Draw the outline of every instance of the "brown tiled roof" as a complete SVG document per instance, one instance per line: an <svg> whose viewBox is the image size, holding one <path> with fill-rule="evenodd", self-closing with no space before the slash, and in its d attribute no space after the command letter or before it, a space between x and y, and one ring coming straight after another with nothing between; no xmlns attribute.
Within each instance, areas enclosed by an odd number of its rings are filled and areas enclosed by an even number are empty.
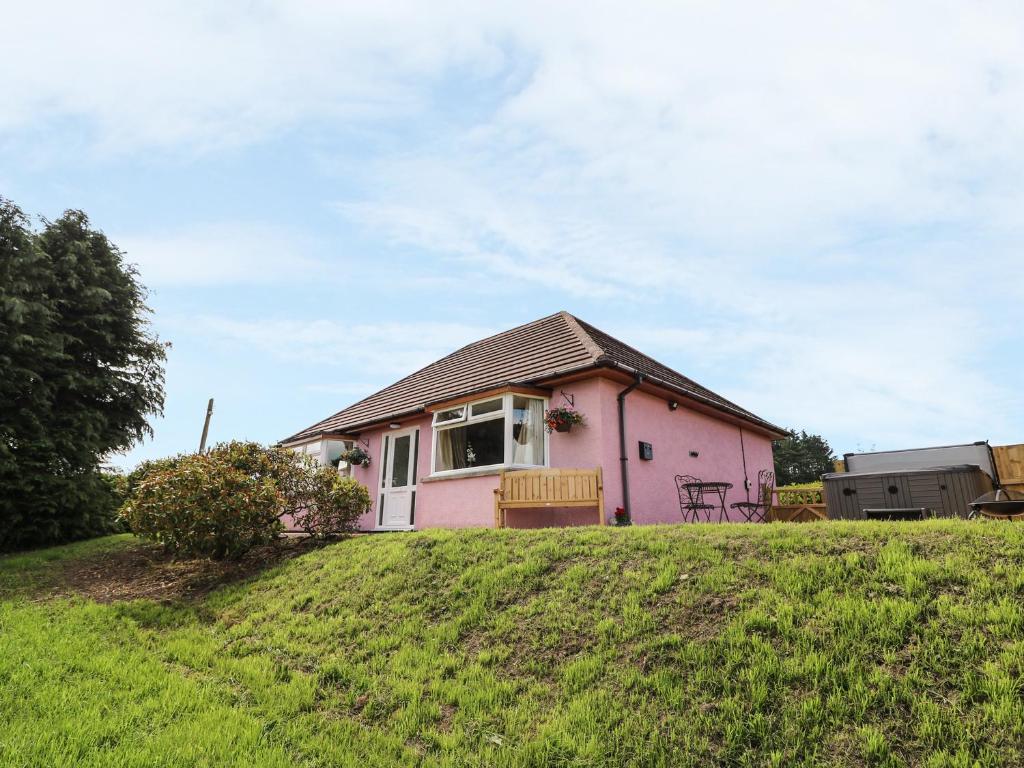
<svg viewBox="0 0 1024 768"><path fill-rule="evenodd" d="M423 411L429 405L473 393L508 385L537 385L563 374L588 368L615 367L643 375L653 383L688 396L772 431L782 430L699 385L688 378L566 312L560 312L467 345L370 396L284 440L286 444L328 433L351 433L369 425Z"/></svg>

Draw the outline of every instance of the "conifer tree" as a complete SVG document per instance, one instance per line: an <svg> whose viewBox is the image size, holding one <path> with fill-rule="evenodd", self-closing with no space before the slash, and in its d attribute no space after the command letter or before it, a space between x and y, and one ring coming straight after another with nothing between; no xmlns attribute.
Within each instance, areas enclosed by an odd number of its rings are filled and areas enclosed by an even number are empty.
<svg viewBox="0 0 1024 768"><path fill-rule="evenodd" d="M147 418L163 412L165 345L150 331L145 291L133 266L126 264L122 253L100 232L91 228L86 214L71 210L36 233L18 206L0 198L0 549L48 544L103 533L111 528L116 500L101 470L102 462L114 452L128 449L151 431Z"/></svg>

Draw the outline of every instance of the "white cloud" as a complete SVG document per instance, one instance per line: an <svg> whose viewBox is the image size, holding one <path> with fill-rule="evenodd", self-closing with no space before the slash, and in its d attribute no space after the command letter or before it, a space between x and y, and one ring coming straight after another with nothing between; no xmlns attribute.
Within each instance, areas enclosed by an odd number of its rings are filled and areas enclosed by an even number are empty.
<svg viewBox="0 0 1024 768"><path fill-rule="evenodd" d="M837 286L812 293L798 291L774 293L777 302L771 322L750 322L750 318L726 318L701 329L665 327L651 329L628 324L610 331L776 424L833 435L833 447L842 451L860 447L896 448L987 439L1012 443L1020 437L1015 416L1024 404L1011 381L1001 381L986 372L984 362L990 353L984 318L948 305L936 304L927 292L874 285ZM869 289L872 306L883 311L863 312Z"/></svg>
<svg viewBox="0 0 1024 768"><path fill-rule="evenodd" d="M191 228L178 232L115 235L111 238L126 254L126 261L138 265L143 283L155 287L177 285L264 284L330 279L334 268L309 256L313 244L306 238L254 223L230 223Z"/></svg>
<svg viewBox="0 0 1024 768"><path fill-rule="evenodd" d="M613 279L620 253L610 238L602 238L591 222L578 222L580 229L567 235L565 226L544 219L531 210L516 211L496 200L488 201L467 193L461 205L434 207L386 204L359 203L339 204L339 210L362 227L377 227L392 242L425 249L499 278L508 289L525 282L557 287L567 295L581 297L609 297L620 293Z"/></svg>
<svg viewBox="0 0 1024 768"><path fill-rule="evenodd" d="M685 326L656 331L696 351L736 401L781 422L888 447L989 437L1013 440L1022 426L1020 398L990 373L990 361L1022 338L1011 307L1024 293L1018 249L1024 199L1016 182L1024 169L1024 46L1019 45L1022 13L1017 6L842 6L794 3L783 7L678 6L676 11L594 14L572 31L564 10L536 32L537 68L527 85L505 102L489 122L465 134L457 152L450 143L427 147L425 155L382 162L375 202L344 205L345 215L394 239L540 285L557 284L570 294L598 296L676 309Z"/></svg>
<svg viewBox="0 0 1024 768"><path fill-rule="evenodd" d="M362 393L368 394L426 365L466 344L494 333L492 328L444 322L342 323L331 320L298 321L276 318L248 321L213 315L175 322L177 328L198 330L233 344L241 343L279 361L323 366L328 380L309 383L316 386L357 388L365 382L369 388Z"/></svg>
<svg viewBox="0 0 1024 768"><path fill-rule="evenodd" d="M1024 201L1024 9L1017 3L682 3L645 6L595 3L416 3L236 2L210 5L184 3L22 4L5 15L7 87L0 113L0 140L63 158L53 126L75 125L74 146L110 154L237 148L313 124L337 135L357 124L399 137L334 167L357 170L335 197L342 215L361 226L368 242L445 260L446 275L401 274L394 281L461 280L447 292L469 303L496 284L523 295L564 295L616 315L619 304L652 306L666 322L651 346L693 348L711 369L729 372L735 400L779 421L890 443L975 438L990 425L1021 430L1020 403L987 370L1020 345L1019 303L1024 297L1019 251ZM331 322L213 321L219 333L271 352L343 367L360 383L366 370L401 375L490 330L445 323L373 324L354 330ZM323 280L324 268L289 236L230 227L116 238L153 284Z"/></svg>
<svg viewBox="0 0 1024 768"><path fill-rule="evenodd" d="M544 24L505 17L488 23L501 26L536 63L530 77L483 119L413 152L378 159L367 199L346 202L346 214L396 240L534 281L556 280L578 294L684 290L709 274L730 283L895 232L957 226L1004 233L1018 226L1024 199L1016 182L1024 168L1024 45L1019 45L1022 11L1013 5L959 6L797 3L755 6L724 3L624 12L621 6L546 9ZM975 257L990 263L1002 258L999 247ZM891 254L879 254L862 267L874 268Z"/></svg>
<svg viewBox="0 0 1024 768"><path fill-rule="evenodd" d="M9 8L7 64L30 62L8 77L0 133L26 142L55 140L41 127L70 118L81 120L78 140L114 153L151 148L199 150L242 145L306 125L411 124L426 114L448 118L435 143L384 162L382 182L363 203L389 214L405 210L393 226L407 232L411 221L436 245L437 228L457 227L465 253L500 271L547 250L547 269L573 268L587 251L603 267L602 247L649 261L633 269L634 280L676 274L677 252L664 239L683 237L686 255L791 247L806 249L839 246L868 228L979 221L1001 226L1018 225L1024 129L1024 13L1017 4L821 4L688 3L639 9L616 4L562 3L432 4L429 13L413 2L345 3L314 2L110 3L98 8L53 0ZM608 278L579 288L610 290Z"/></svg>
<svg viewBox="0 0 1024 768"><path fill-rule="evenodd" d="M349 120L414 113L424 98L416 83L452 62L471 57L475 66L486 65L494 50L482 44L478 31L462 24L455 13L423 14L416 23L409 23L418 5L410 2L344 4L312 1L254 3L238 0L215 3L189 2L134 3L121 0L90 6L57 0L46 0L5 8L5 64L18 70L6 72L9 85L0 115L0 131L38 130L47 120L81 119L100 150L112 154L143 149L213 149L245 144L314 119Z"/></svg>

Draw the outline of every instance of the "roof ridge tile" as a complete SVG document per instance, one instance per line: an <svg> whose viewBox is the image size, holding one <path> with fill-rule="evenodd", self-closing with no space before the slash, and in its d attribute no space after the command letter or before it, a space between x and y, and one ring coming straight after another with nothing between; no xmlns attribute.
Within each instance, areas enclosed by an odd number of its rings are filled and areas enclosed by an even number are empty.
<svg viewBox="0 0 1024 768"><path fill-rule="evenodd" d="M581 321L575 316L565 311L559 313L571 329L580 339L588 351L595 362L603 357L605 353L601 347L585 329Z"/></svg>

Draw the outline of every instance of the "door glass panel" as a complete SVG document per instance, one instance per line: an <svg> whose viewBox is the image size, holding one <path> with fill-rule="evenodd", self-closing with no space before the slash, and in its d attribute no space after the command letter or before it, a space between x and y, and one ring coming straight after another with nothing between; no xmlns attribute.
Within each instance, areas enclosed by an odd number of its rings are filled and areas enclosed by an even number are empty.
<svg viewBox="0 0 1024 768"><path fill-rule="evenodd" d="M418 459L418 451L420 431L418 429L413 432L413 447L412 472L411 485L416 485L417 481Z"/></svg>
<svg viewBox="0 0 1024 768"><path fill-rule="evenodd" d="M392 470L390 488L406 487L409 483L409 470L410 464L411 438L410 434L396 438L394 441Z"/></svg>

